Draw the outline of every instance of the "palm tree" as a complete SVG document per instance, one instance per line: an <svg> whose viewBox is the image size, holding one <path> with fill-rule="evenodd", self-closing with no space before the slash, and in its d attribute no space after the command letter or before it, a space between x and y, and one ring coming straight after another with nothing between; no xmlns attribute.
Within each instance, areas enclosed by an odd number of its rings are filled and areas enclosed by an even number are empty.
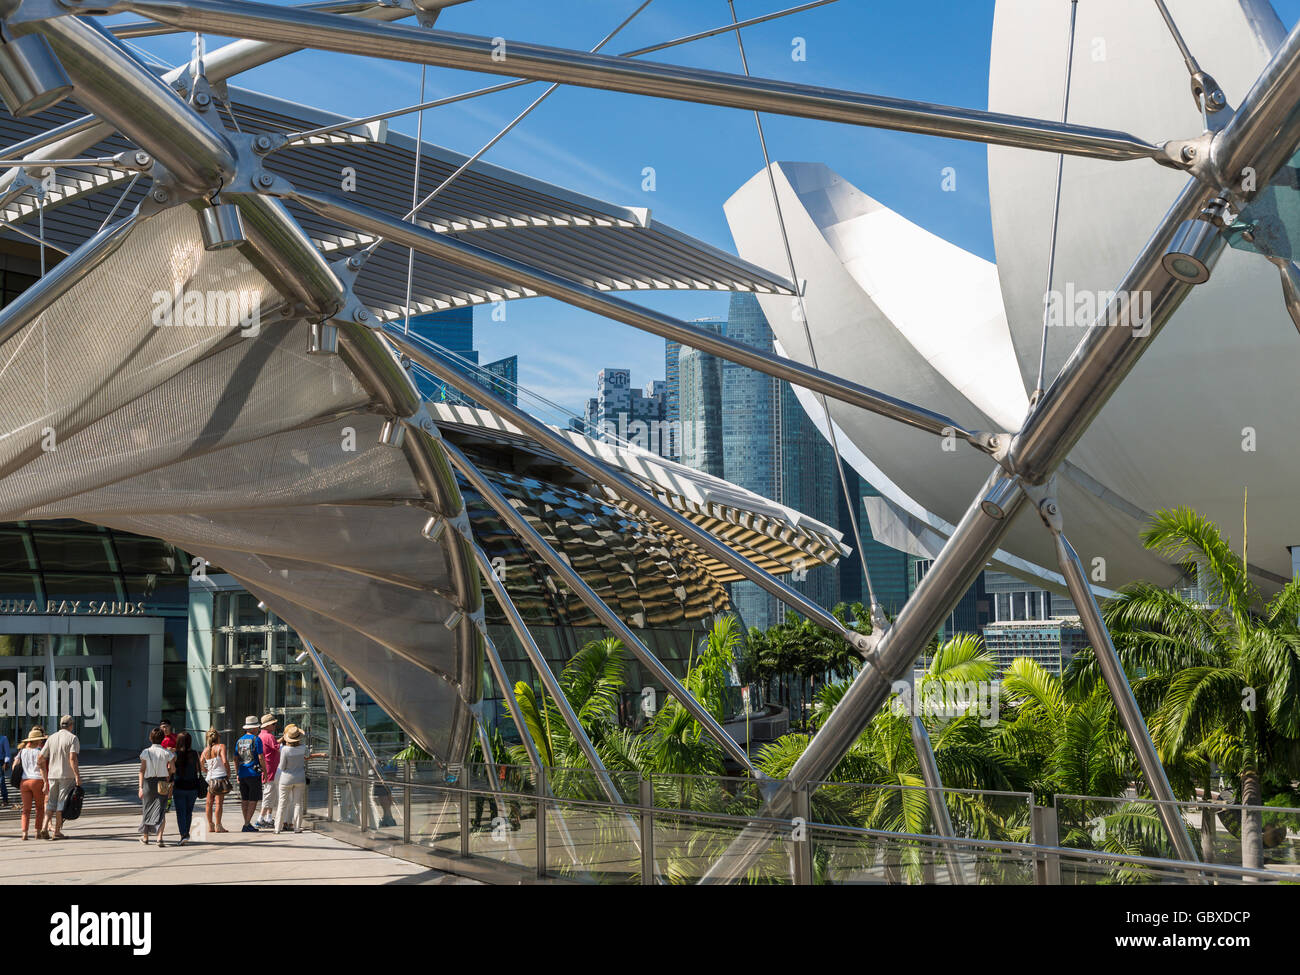
<svg viewBox="0 0 1300 975"><path fill-rule="evenodd" d="M1243 559L1233 552L1216 525L1188 508L1159 511L1142 537L1146 548L1193 571L1208 600L1204 604L1142 582L1124 587L1104 612L1123 664L1130 672L1144 673L1161 694L1149 724L1163 760L1175 764L1189 757L1211 760L1239 781L1242 804L1262 806L1266 778L1290 779L1300 768L1300 578L1293 579L1267 603L1250 580ZM1256 809L1242 816L1242 866L1259 868L1263 861L1263 814Z"/></svg>
<svg viewBox="0 0 1300 975"><path fill-rule="evenodd" d="M623 644L616 637L588 642L566 664L559 677L559 684L581 727L598 751L605 738L614 733L619 697L624 684ZM532 686L521 680L514 688L515 697L542 762L549 767L567 769L588 767L588 763L577 738L571 733L554 701L542 694L540 701ZM524 764L528 758L526 749L521 744L510 749L515 764Z"/></svg>
<svg viewBox="0 0 1300 975"><path fill-rule="evenodd" d="M912 714L894 698L876 714L828 778L843 785L821 785L810 798L815 821L907 833L933 833L929 799L911 736ZM1018 759L995 748L995 730L974 711L952 707L953 714L923 715L943 782L950 789L1014 790L1023 788L1028 778ZM938 647L917 689L923 700L937 697L954 705L958 685L991 680L996 664L976 635L960 635ZM1025 825L981 796L946 793L955 823L971 835L998 839ZM789 734L760 749L757 763L764 775L784 779L811 739L807 734ZM847 690L849 680L830 682L819 690L811 719L814 728L822 723ZM903 863L889 863L888 870L919 871L921 848L902 850Z"/></svg>

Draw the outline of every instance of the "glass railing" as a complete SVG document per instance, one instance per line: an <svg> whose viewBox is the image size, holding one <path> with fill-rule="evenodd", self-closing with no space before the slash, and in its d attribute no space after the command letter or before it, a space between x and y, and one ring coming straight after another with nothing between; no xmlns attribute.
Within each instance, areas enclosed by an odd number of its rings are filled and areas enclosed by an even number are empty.
<svg viewBox="0 0 1300 975"><path fill-rule="evenodd" d="M1254 807L1218 802L1163 802L1146 798L1116 798L1058 795L1053 798L1061 846L1082 850L1130 854L1153 858L1173 859L1175 855L1160 813L1162 807L1175 810L1202 862L1209 864L1246 865L1278 873L1284 881L1300 883L1300 809L1268 806ZM1123 869L1109 877L1092 868L1081 871L1078 883L1143 883L1144 869ZM1258 831L1258 841L1252 844L1255 856L1245 857L1243 847L1243 827L1248 833L1252 828Z"/></svg>
<svg viewBox="0 0 1300 975"><path fill-rule="evenodd" d="M747 884L855 884L928 885L1300 883L1295 857L1300 810L1261 808L1268 844L1263 869L1242 869L1239 849L1220 837L1213 864L1174 860L1151 800L1061 796L1045 807L1024 793L824 782L795 793L786 782L735 777L656 775L555 768L469 764L451 774L429 762L389 764L382 782L371 772L347 769L313 782L311 810L333 836L402 857L500 882L524 882L540 879L588 884L689 884L730 874ZM1198 829L1205 804L1179 803L1189 830ZM1216 821L1242 814L1244 808L1211 804ZM950 822L935 823L936 801L941 801Z"/></svg>

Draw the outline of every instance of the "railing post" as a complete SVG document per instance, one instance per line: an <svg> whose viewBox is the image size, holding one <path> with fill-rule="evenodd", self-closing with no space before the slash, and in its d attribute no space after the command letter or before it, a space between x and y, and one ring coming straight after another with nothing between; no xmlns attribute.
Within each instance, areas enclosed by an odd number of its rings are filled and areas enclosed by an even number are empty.
<svg viewBox="0 0 1300 975"><path fill-rule="evenodd" d="M403 810L403 843L409 846L411 839L411 784L412 780L411 771L412 763L408 761L403 763L404 767Z"/></svg>
<svg viewBox="0 0 1300 975"><path fill-rule="evenodd" d="M536 826L536 874L539 878L547 876L547 801L548 795L546 766L542 766L539 772L539 782L535 822Z"/></svg>
<svg viewBox="0 0 1300 975"><path fill-rule="evenodd" d="M459 788L458 801L458 812L460 847L460 855L467 858L470 856L469 793L470 771L471 767L468 763L462 767L457 784Z"/></svg>
<svg viewBox="0 0 1300 975"><path fill-rule="evenodd" d="M794 872L793 880L796 885L810 885L814 883L812 848L812 842L809 833L809 822L811 818L809 793L807 785L793 790L793 813L796 821L793 825L791 836L793 849L792 853Z"/></svg>
<svg viewBox="0 0 1300 975"><path fill-rule="evenodd" d="M359 783L357 802L359 809L358 821L360 830L363 835L368 832L371 815L370 805L371 801L371 795L373 787L367 773L367 777L361 779Z"/></svg>
<svg viewBox="0 0 1300 975"><path fill-rule="evenodd" d="M1054 806L1040 806L1035 803L1031 808L1031 838L1036 847L1055 847L1059 845L1059 833L1057 813ZM1035 884L1040 885L1061 885L1060 859L1058 854L1045 852L1040 849L1035 851Z"/></svg>
<svg viewBox="0 0 1300 975"><path fill-rule="evenodd" d="M641 885L655 885L654 835L654 794L652 780L642 776L639 781L640 827Z"/></svg>

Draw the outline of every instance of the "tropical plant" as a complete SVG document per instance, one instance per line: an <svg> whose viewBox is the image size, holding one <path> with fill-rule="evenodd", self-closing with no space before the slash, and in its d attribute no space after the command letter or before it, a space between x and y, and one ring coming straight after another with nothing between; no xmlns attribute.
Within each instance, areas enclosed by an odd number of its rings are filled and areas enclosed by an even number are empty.
<svg viewBox="0 0 1300 975"><path fill-rule="evenodd" d="M1206 597L1203 602L1141 582L1124 587L1106 607L1105 615L1125 670L1141 676L1138 685L1158 702L1150 714L1150 728L1162 759L1175 768L1184 761L1213 762L1240 784L1240 802L1251 807L1263 804L1266 779L1288 781L1300 771L1300 629L1300 577L1289 582L1267 602L1248 577L1244 560L1233 551L1216 525L1189 508L1159 511L1142 537L1147 548L1192 572ZM1263 862L1263 816L1255 809L1242 816L1242 866L1261 867Z"/></svg>
<svg viewBox="0 0 1300 975"><path fill-rule="evenodd" d="M930 833L934 830L930 803L912 737L913 710L897 695L880 710L830 774L829 783L818 786L811 797L811 810L815 821L906 833ZM991 680L996 665L978 637L963 634L939 646L917 688L918 699L947 702L942 714L920 714L931 740L941 777L947 789L1012 790L1024 786L1027 776L1017 759L996 749L993 723L956 700L960 687ZM945 797L958 830L985 838L1003 838L1022 826L1028 807L1019 803L1015 813L979 794L948 792ZM789 734L759 749L757 765L766 776L785 778L812 738L808 734ZM848 680L827 683L818 691L810 722L816 727L824 720L848 688ZM886 864L889 871L902 870L915 874L926 851L915 845L898 850L899 862Z"/></svg>

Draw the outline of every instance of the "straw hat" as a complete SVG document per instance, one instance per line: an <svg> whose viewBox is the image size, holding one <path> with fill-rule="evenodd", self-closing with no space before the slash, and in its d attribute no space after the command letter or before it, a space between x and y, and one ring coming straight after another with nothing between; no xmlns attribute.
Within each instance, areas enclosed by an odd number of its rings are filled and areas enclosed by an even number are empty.
<svg viewBox="0 0 1300 975"><path fill-rule="evenodd" d="M303 737L303 730L295 724L292 723L286 726L284 733L284 742L291 745L296 745L302 741Z"/></svg>
<svg viewBox="0 0 1300 975"><path fill-rule="evenodd" d="M243 726L243 730L248 731L252 731L259 730L260 726L257 717L254 715L247 715Z"/></svg>
<svg viewBox="0 0 1300 975"><path fill-rule="evenodd" d="M262 714L260 727L264 729L278 723L278 718L270 712Z"/></svg>
<svg viewBox="0 0 1300 975"><path fill-rule="evenodd" d="M29 732L28 737L19 743L20 746L35 742L47 740L47 736L40 726L33 726Z"/></svg>

